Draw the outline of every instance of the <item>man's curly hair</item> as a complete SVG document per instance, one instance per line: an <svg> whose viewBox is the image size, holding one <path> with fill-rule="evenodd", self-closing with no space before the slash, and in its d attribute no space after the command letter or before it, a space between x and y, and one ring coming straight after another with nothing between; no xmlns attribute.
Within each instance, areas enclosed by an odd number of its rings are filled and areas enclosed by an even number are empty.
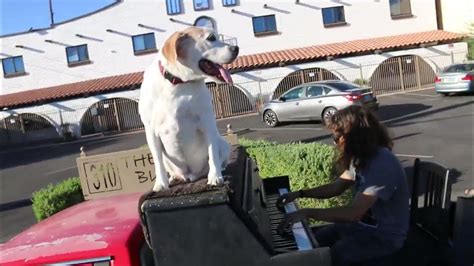
<svg viewBox="0 0 474 266"><path fill-rule="evenodd" d="M393 142L385 125L382 124L375 114L368 109L364 107L352 105L336 112L329 120L327 124L328 128L333 131L336 142L337 147L340 153L337 162L344 169L349 169L351 162L356 169L363 168L375 153L379 147L385 147L391 150L393 146Z"/></svg>

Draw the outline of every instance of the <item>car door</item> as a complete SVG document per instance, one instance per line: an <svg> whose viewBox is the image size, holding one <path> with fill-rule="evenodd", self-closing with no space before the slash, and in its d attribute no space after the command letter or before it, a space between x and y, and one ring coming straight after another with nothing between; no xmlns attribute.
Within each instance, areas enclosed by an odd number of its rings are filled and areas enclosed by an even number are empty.
<svg viewBox="0 0 474 266"><path fill-rule="evenodd" d="M276 110L278 117L280 121L293 120L297 120L302 119L303 115L300 104L306 97L306 91L304 86L300 86L302 87L297 87L289 91L281 96L280 99L282 100L278 105L278 110Z"/></svg>
<svg viewBox="0 0 474 266"><path fill-rule="evenodd" d="M323 106L322 102L324 101L324 87L321 85L308 85L306 88L306 99L300 102L300 108L303 114L302 118L310 120L319 118L323 110Z"/></svg>

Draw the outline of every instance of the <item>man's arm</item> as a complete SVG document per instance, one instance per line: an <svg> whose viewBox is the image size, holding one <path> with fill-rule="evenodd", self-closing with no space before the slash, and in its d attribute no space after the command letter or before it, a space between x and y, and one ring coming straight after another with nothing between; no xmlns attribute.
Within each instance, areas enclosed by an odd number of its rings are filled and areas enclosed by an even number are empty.
<svg viewBox="0 0 474 266"><path fill-rule="evenodd" d="M372 205L374 204L377 199L377 197L373 195L358 193L354 199L351 205L342 207L331 208L325 209L302 209L298 211L291 213L287 214L286 218L280 223L277 230L280 235L293 224L303 220L307 218L312 218L316 220L322 221L333 222L358 222Z"/></svg>
<svg viewBox="0 0 474 266"><path fill-rule="evenodd" d="M351 205L342 207L331 208L325 209L304 209L300 210L301 214L302 215L308 218L312 218L316 220L331 222L358 222L368 210L374 204L378 197L362 193L357 193Z"/></svg>
<svg viewBox="0 0 474 266"><path fill-rule="evenodd" d="M350 187L354 184L354 179L347 170L341 176L331 183L314 188L302 190L302 196L309 198L317 198L322 199L331 198L337 196L341 194Z"/></svg>

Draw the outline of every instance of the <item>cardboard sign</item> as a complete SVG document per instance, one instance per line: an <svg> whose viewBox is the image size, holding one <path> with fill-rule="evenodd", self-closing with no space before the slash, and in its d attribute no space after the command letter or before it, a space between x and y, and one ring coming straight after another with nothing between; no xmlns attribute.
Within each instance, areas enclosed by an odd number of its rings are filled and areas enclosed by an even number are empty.
<svg viewBox="0 0 474 266"><path fill-rule="evenodd" d="M82 156L76 159L79 175L85 200L101 198L123 193L138 192L145 192L151 190L154 184L156 178L152 154L148 148L130 150L103 154L90 156ZM232 145L238 144L238 139L236 134L230 132L223 137Z"/></svg>
<svg viewBox="0 0 474 266"><path fill-rule="evenodd" d="M127 192L146 192L152 188L156 177L154 167L153 158L148 148L131 150L90 156L85 156L77 158L77 164L84 196L86 200L106 197Z"/></svg>

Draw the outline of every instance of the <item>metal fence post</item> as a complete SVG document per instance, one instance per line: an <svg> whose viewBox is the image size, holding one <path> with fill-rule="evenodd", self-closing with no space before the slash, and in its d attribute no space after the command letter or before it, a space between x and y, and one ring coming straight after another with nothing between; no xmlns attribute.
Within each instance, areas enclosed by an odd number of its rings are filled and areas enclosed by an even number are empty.
<svg viewBox="0 0 474 266"><path fill-rule="evenodd" d="M3 127L5 131L6 136L7 140L6 138L6 142L5 144L10 142L10 133L7 126L7 117L6 117L1 120L3 123L2 122L3 126Z"/></svg>
<svg viewBox="0 0 474 266"><path fill-rule="evenodd" d="M119 133L120 131L121 133L121 128L120 121L118 113L118 111L115 97L113 100L114 108L114 113L116 120Z"/></svg>
<svg viewBox="0 0 474 266"><path fill-rule="evenodd" d="M23 133L27 132L25 131L25 127L23 118L21 114L19 114L20 128L22 133Z"/></svg>
<svg viewBox="0 0 474 266"><path fill-rule="evenodd" d="M415 56L415 72L416 80L418 88L421 88L421 80L420 73L419 60L418 56Z"/></svg>
<svg viewBox="0 0 474 266"><path fill-rule="evenodd" d="M451 54L451 64L454 64L454 54L452 50L450 54Z"/></svg>
<svg viewBox="0 0 474 266"><path fill-rule="evenodd" d="M397 59L399 68L399 72L401 87L402 91L406 90L405 89L403 76L403 72L401 59L399 56Z"/></svg>
<svg viewBox="0 0 474 266"><path fill-rule="evenodd" d="M360 85L365 85L363 84L364 82L364 78L363 73L362 64L359 64L360 75L361 83Z"/></svg>

